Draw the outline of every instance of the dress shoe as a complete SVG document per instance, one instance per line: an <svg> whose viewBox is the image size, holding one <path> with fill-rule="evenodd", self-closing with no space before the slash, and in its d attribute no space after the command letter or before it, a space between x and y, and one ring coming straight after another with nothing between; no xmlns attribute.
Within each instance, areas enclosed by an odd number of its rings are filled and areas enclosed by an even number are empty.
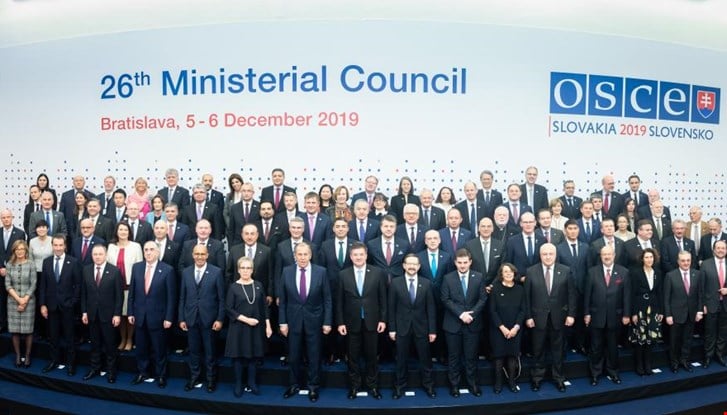
<svg viewBox="0 0 727 415"><path fill-rule="evenodd" d="M476 397L478 397L482 396L482 394L481 389L477 386L475 385L468 388L468 389L470 393L471 394Z"/></svg>
<svg viewBox="0 0 727 415"><path fill-rule="evenodd" d="M450 395L453 397L458 398L460 395L459 389L456 387L451 387L450 390Z"/></svg>
<svg viewBox="0 0 727 415"><path fill-rule="evenodd" d="M591 386L596 386L598 383L599 382L597 377L591 377L590 382Z"/></svg>
<svg viewBox="0 0 727 415"><path fill-rule="evenodd" d="M107 382L110 384L114 384L116 381L116 374L109 374L107 378Z"/></svg>
<svg viewBox="0 0 727 415"><path fill-rule="evenodd" d="M533 382L532 381L531 386L532 391L537 392L540 390L540 382Z"/></svg>
<svg viewBox="0 0 727 415"><path fill-rule="evenodd" d="M431 388L425 388L425 392L428 397L430 398L434 398L436 397L436 393L433 387L429 387Z"/></svg>
<svg viewBox="0 0 727 415"><path fill-rule="evenodd" d="M622 382L619 376L613 376L612 375L611 380L614 384L621 384Z"/></svg>
<svg viewBox="0 0 727 415"><path fill-rule="evenodd" d="M355 388L351 388L348 393L347 396L347 398L351 400L356 398L357 396L358 390Z"/></svg>
<svg viewBox="0 0 727 415"><path fill-rule="evenodd" d="M509 384L509 388L511 392L516 393L518 393L519 390L517 384L514 382L510 382Z"/></svg>
<svg viewBox="0 0 727 415"><path fill-rule="evenodd" d="M721 355L717 355L716 354L715 359L719 364L723 366L727 366L727 361L725 361L724 357L720 356Z"/></svg>
<svg viewBox="0 0 727 415"><path fill-rule="evenodd" d="M56 362L54 361L52 361L42 369L42 373L47 373L53 370L58 366ZM16 367L20 367L20 362L19 359L16 363Z"/></svg>
<svg viewBox="0 0 727 415"><path fill-rule="evenodd" d="M94 369L90 369L83 377L83 381L87 381L99 375L99 371Z"/></svg>
<svg viewBox="0 0 727 415"><path fill-rule="evenodd" d="M693 370L691 366L691 365L687 364L689 363L685 361L680 363L681 367L686 371L691 373Z"/></svg>
<svg viewBox="0 0 727 415"><path fill-rule="evenodd" d="M371 388L370 392L372 397L375 399L379 400L382 399L382 395L381 394L377 388Z"/></svg>
<svg viewBox="0 0 727 415"><path fill-rule="evenodd" d="M245 389L254 395L258 396L260 395L260 391L256 384L252 386L248 386L248 387L249 388Z"/></svg>
<svg viewBox="0 0 727 415"><path fill-rule="evenodd" d="M207 382L206 388L208 393L211 393L215 391L216 389L216 382L215 380L211 380Z"/></svg>
<svg viewBox="0 0 727 415"><path fill-rule="evenodd" d="M145 381L147 378L146 376L142 374L138 374L137 376L133 378L131 383L132 385L136 385L141 383Z"/></svg>
<svg viewBox="0 0 727 415"><path fill-rule="evenodd" d="M67 376L71 377L75 376L76 369L74 365L69 365L67 368Z"/></svg>
<svg viewBox="0 0 727 415"><path fill-rule="evenodd" d="M286 399L298 394L299 390L300 390L298 386L291 386L284 392L283 397Z"/></svg>
<svg viewBox="0 0 727 415"><path fill-rule="evenodd" d="M158 387L164 389L167 385L167 381L166 377L160 376L158 380Z"/></svg>
<svg viewBox="0 0 727 415"><path fill-rule="evenodd" d="M502 387L500 386L494 386L493 388L493 392L496 394L500 394L502 391Z"/></svg>
<svg viewBox="0 0 727 415"><path fill-rule="evenodd" d="M711 360L710 358L705 358L702 363L702 367L703 365L704 369L706 369L710 366Z"/></svg>
<svg viewBox="0 0 727 415"><path fill-rule="evenodd" d="M565 382L557 382L556 385L557 390L562 393L566 392L566 387L564 383Z"/></svg>
<svg viewBox="0 0 727 415"><path fill-rule="evenodd" d="M400 388L394 388L392 396L393 399L395 400L399 399L402 395L402 392Z"/></svg>
<svg viewBox="0 0 727 415"><path fill-rule="evenodd" d="M314 403L318 401L319 397L319 393L316 391L310 391L308 397L310 401Z"/></svg>
<svg viewBox="0 0 727 415"><path fill-rule="evenodd" d="M671 366L670 369L672 373L677 373L678 371L678 366Z"/></svg>
<svg viewBox="0 0 727 415"><path fill-rule="evenodd" d="M184 389L187 392L192 390L198 382L198 379L194 378L196 379L191 379L185 384Z"/></svg>

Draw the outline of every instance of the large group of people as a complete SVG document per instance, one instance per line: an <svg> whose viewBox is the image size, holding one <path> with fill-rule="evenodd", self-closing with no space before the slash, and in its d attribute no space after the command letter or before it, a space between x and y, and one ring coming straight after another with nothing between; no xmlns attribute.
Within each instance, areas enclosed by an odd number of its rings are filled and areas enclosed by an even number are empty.
<svg viewBox="0 0 727 415"><path fill-rule="evenodd" d="M322 364L345 358L348 368L348 399L355 399L365 391L378 400L382 397L378 382L378 361L389 358L397 363L392 398L400 399L408 385L407 361L412 350L418 356L421 386L428 397L435 398L432 360L447 365L451 396L458 397L463 386L474 396L482 395L478 378L478 356L493 358L495 394L505 386L517 393L522 354L531 354L530 387L538 391L549 368L556 390L566 392L563 355L569 347L588 356L591 385L597 385L603 374L613 383L620 384L618 350L626 342L632 343L635 369L642 377L652 373L651 347L660 342L668 343L671 371L692 371L691 344L696 325L704 324L704 368L713 361L726 366L727 312L725 273L727 238L717 217L704 222L700 206L689 209L689 220L673 218L656 190L642 191L638 175L628 177L629 190L618 194L613 176L602 177L602 188L578 197L573 180L564 182L562 195L552 198L538 180L538 169L532 166L525 169L525 182L509 184L504 195L494 188L493 172L484 170L479 183L467 182L463 187L464 198L458 201L452 188L415 190L412 178L402 176L395 196L380 192L376 176L365 177L362 191L351 196L348 187L326 185L302 195L303 209L299 209L296 188L285 184L285 172L277 167L257 200L254 185L231 173L227 195L215 190L213 175L206 174L188 190L180 185L176 168L165 171L166 186L153 193L144 177L136 179L132 192L117 188L114 176L104 177L102 193L89 192L83 176L73 177L72 188L58 195L45 173L30 188L22 228L14 226L10 209L1 210L0 276L4 283L0 304L0 329L11 332L16 367L30 367L34 333L47 337L52 351L45 373L64 363L69 376L76 375L75 339L84 335L91 343L91 369L82 377L88 381L106 369L108 383L116 382L118 353L134 351L138 370L134 385L154 377L160 389L167 386L167 350L180 344L189 349L187 392L203 383L208 392L216 391L218 358L222 355L232 360L235 377L234 395L259 394L256 371L261 358L270 351L269 337L280 336L291 377L283 397L290 398L305 388L312 403L319 399ZM224 351L216 345L224 339Z"/></svg>

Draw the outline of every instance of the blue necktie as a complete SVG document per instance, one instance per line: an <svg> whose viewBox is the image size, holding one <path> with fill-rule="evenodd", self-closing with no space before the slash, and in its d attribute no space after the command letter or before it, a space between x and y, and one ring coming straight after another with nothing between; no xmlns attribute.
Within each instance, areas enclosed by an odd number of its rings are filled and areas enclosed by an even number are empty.
<svg viewBox="0 0 727 415"><path fill-rule="evenodd" d="M470 206L471 207L470 212L470 223L471 229L476 235L477 231L477 227L478 229L477 223L475 209L474 203L471 203Z"/></svg>
<svg viewBox="0 0 727 415"><path fill-rule="evenodd" d="M365 235L366 233L364 225L364 221L360 221L359 234L359 238L361 242L364 242L365 240Z"/></svg>
<svg viewBox="0 0 727 415"><path fill-rule="evenodd" d="M342 267L344 261L343 248L343 241L339 241L338 261L339 267Z"/></svg>
<svg viewBox="0 0 727 415"><path fill-rule="evenodd" d="M432 274L433 279L436 278L437 270L436 253L430 253L431 259L430 266Z"/></svg>
<svg viewBox="0 0 727 415"><path fill-rule="evenodd" d="M61 257L57 256L56 256L55 260L54 273L55 279L57 283L59 282L60 278L60 261Z"/></svg>
<svg viewBox="0 0 727 415"><path fill-rule="evenodd" d="M461 277L461 284L464 296L466 297L467 289L466 277L467 276L463 275Z"/></svg>
<svg viewBox="0 0 727 415"><path fill-rule="evenodd" d="M527 237L528 241L528 250L527 254L529 259L532 259L533 255L533 251L532 236L529 236Z"/></svg>
<svg viewBox="0 0 727 415"><path fill-rule="evenodd" d="M48 225L49 234L50 232L52 235L51 223L50 216L50 212L48 211L46 211L45 215L45 219Z"/></svg>
<svg viewBox="0 0 727 415"><path fill-rule="evenodd" d="M588 241L590 241L591 237L591 231L590 222L586 222L586 236Z"/></svg>
<svg viewBox="0 0 727 415"><path fill-rule="evenodd" d="M357 288L359 295L360 296L362 296L363 288L363 273L362 269L357 271L357 276L356 280ZM361 306L360 313L361 318L364 319L364 310L363 306Z"/></svg>
<svg viewBox="0 0 727 415"><path fill-rule="evenodd" d="M408 288L410 300L412 304L415 302L416 296L415 288L414 283L414 279L409 279L409 290Z"/></svg>

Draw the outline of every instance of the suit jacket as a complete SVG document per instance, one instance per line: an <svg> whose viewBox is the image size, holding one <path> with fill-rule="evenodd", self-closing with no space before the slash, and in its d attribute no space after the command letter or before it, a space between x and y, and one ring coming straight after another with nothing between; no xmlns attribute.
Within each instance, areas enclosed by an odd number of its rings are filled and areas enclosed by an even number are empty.
<svg viewBox="0 0 727 415"><path fill-rule="evenodd" d="M631 282L631 292L632 296L631 309L631 315L637 315L640 310L646 313L647 307L651 307L652 314L662 314L663 308L662 302L663 300L663 275L655 267L654 272L654 282L652 288L649 287L648 281L642 266L629 269L629 278Z"/></svg>
<svg viewBox="0 0 727 415"><path fill-rule="evenodd" d="M639 218L644 219L654 219L648 202L646 205L641 207L637 209L637 214ZM668 229L671 230L671 224L670 226L672 216L671 215L670 210L668 206L663 206L663 217L665 216L668 220L669 224Z"/></svg>
<svg viewBox="0 0 727 415"><path fill-rule="evenodd" d="M50 212L51 220L51 228L48 232L48 235L67 234L67 226L66 221L62 213L54 210ZM35 229L37 222L41 220L45 220L45 212L43 210L36 212L34 212L30 215L28 227L26 229L28 233L28 238L31 239L37 236Z"/></svg>
<svg viewBox="0 0 727 415"><path fill-rule="evenodd" d="M578 239L583 242L590 244L602 237L602 234L600 228L600 222L593 217L590 222L591 232L590 239L586 232L586 221L581 217L577 221L579 228L579 232Z"/></svg>
<svg viewBox="0 0 727 415"><path fill-rule="evenodd" d="M113 225L115 226L119 221L116 214L116 207L115 205L109 209L108 207L105 214L106 218L107 217L112 220ZM124 206L121 216L121 220L123 220L127 217L126 213L126 209ZM181 214L181 209L180 212Z"/></svg>
<svg viewBox="0 0 727 415"><path fill-rule="evenodd" d="M221 241L225 236L225 230L224 221L222 215L222 208L218 207L215 203L207 202L204 206L202 213L202 218L206 219L210 222L212 230L211 237ZM184 223L189 227L193 237L197 235L195 229L197 221L196 203L190 203L184 210L178 219Z"/></svg>
<svg viewBox="0 0 727 415"><path fill-rule="evenodd" d="M221 215L224 209L224 203L225 199L223 194L215 189L211 189L208 193L207 201L214 204L218 209ZM190 200L190 204L192 203Z"/></svg>
<svg viewBox="0 0 727 415"><path fill-rule="evenodd" d="M628 266L626 267L631 268L641 266L640 259L639 259L643 250L638 237L636 237L624 242L624 249L626 252ZM652 238L650 242L652 247L658 252L660 252L659 244L658 239ZM661 265L658 263L654 263L653 267L661 271Z"/></svg>
<svg viewBox="0 0 727 415"><path fill-rule="evenodd" d="M417 253L421 266L419 272L419 276L428 278L432 281L434 290L435 302L438 303L441 301L440 289L445 275L455 270L453 258L449 253L441 249L437 250L436 272L432 273L431 260L431 256L428 250L426 249Z"/></svg>
<svg viewBox="0 0 727 415"><path fill-rule="evenodd" d="M475 199L475 213L476 219L474 224L471 223L470 216L470 204L473 203L465 199L465 200L459 202L453 207L460 211L463 220L460 227L470 230L474 236L478 236L478 226L479 222L482 218L487 217L487 212L484 203L477 199Z"/></svg>
<svg viewBox="0 0 727 415"><path fill-rule="evenodd" d="M54 272L55 256L51 256L43 260L39 291L38 296L39 305L44 305L51 311L57 310L61 308L71 309L79 302L80 298L81 283L82 279L80 262L75 258L69 255L65 255L59 281L57 283Z"/></svg>
<svg viewBox="0 0 727 415"><path fill-rule="evenodd" d="M536 264L540 263L540 248L545 242L544 237L536 232L534 232L533 249L533 253L531 257L528 257L525 245L525 240L523 235L521 232L514 235L507 240L505 248L505 261L512 263L517 268L519 276L525 275L528 268Z"/></svg>
<svg viewBox="0 0 727 415"><path fill-rule="evenodd" d="M409 245L406 239L401 239L394 236L391 248L392 248L391 262L387 263L386 258L386 254L382 246L382 237L367 242L368 252L368 262L373 265L381 269L384 273L390 279L403 275L403 258L409 251Z"/></svg>
<svg viewBox="0 0 727 415"><path fill-rule="evenodd" d="M273 207L276 212L282 212L286 209L283 202L284 194L288 192L297 193L295 188L284 185L280 195L279 205L276 208L275 203L274 185L270 185L262 189L261 192L260 201L268 201L273 202Z"/></svg>
<svg viewBox="0 0 727 415"><path fill-rule="evenodd" d="M75 196L77 192L75 188L65 192L61 195L60 206L58 210L63 214L65 218L72 218L75 216L74 212L76 204L75 200ZM95 198L96 195L84 188L83 192L87 199Z"/></svg>
<svg viewBox="0 0 727 415"><path fill-rule="evenodd" d="M537 228L535 233L540 233L546 241L551 243L557 246L559 244L565 239L564 233L560 230L552 227L549 230L550 241L548 241L542 228Z"/></svg>
<svg viewBox="0 0 727 415"><path fill-rule="evenodd" d="M560 264L554 264L551 273L552 282L550 295L548 294L544 278L543 268L541 264L537 264L527 269L524 288L527 306L526 319L533 318L535 323L535 327L542 329L546 327L549 319L556 331L564 327L566 317L575 317L577 302L577 295L575 290L574 281L569 268Z"/></svg>
<svg viewBox="0 0 727 415"><path fill-rule="evenodd" d="M690 288L688 296L683 282L681 270L678 268L667 273L664 282L664 317L673 317L674 324L683 324L689 321L694 322L696 318L696 312L703 311L704 301L703 273L699 270L689 269Z"/></svg>
<svg viewBox="0 0 727 415"><path fill-rule="evenodd" d="M419 224L425 226L429 229L439 230L447 226L446 223L446 215L443 209L432 205L428 208L420 207L420 213ZM425 209L429 209L429 224L426 223L425 216Z"/></svg>
<svg viewBox="0 0 727 415"><path fill-rule="evenodd" d="M179 259L181 254L182 246L179 244L166 238L166 242L165 244L164 251L160 253L160 260L173 267L176 273L179 262Z"/></svg>
<svg viewBox="0 0 727 415"><path fill-rule="evenodd" d="M95 229L94 234L98 236L106 241L111 241L114 237L114 225L112 220L106 217L99 214L96 220ZM81 236L79 234L77 237ZM153 236L153 230L152 233Z"/></svg>
<svg viewBox="0 0 727 415"><path fill-rule="evenodd" d="M192 232L189 227L185 224L177 220L175 222L173 240L176 243L181 247L186 241L192 239L194 236Z"/></svg>
<svg viewBox="0 0 727 415"><path fill-rule="evenodd" d="M153 226L144 220L136 219L136 230L133 234L133 241L138 243L143 247L145 243L154 239ZM131 224L129 224L129 225L131 229ZM126 220L129 221L128 217Z"/></svg>
<svg viewBox="0 0 727 415"><path fill-rule="evenodd" d="M534 213L529 205L520 202L518 205L518 212L519 216L517 221L515 220L509 201L502 203L502 206L506 207L509 213L509 217L508 226L510 227L517 228L518 232L521 230L519 223L519 218L522 214L527 212Z"/></svg>
<svg viewBox="0 0 727 415"><path fill-rule="evenodd" d="M407 240L409 243L409 249L408 253L416 253L426 248L424 239L424 235L429 229L422 225L417 223L414 242L415 243L411 244L410 237L411 230L410 229L410 225L404 223L397 226L395 237L399 239Z"/></svg>
<svg viewBox="0 0 727 415"><path fill-rule="evenodd" d="M276 252L274 254L275 258L273 267L274 267L272 282L273 287L273 291L269 291L275 293L275 297L280 297L281 293L279 291L282 287L282 272L285 267L295 264L296 262L294 257L292 240L289 238L277 244ZM317 257L317 247L311 243L312 252L313 250L312 260ZM310 242L304 238L301 239L310 244Z"/></svg>
<svg viewBox="0 0 727 415"><path fill-rule="evenodd" d="M113 189L107 205L106 193L104 192L99 193L94 197L99 200L100 207L101 209L99 214L107 218L106 213L107 206L111 206L112 207L114 206L113 197L113 192L117 189Z"/></svg>
<svg viewBox="0 0 727 415"><path fill-rule="evenodd" d="M258 229L259 236L258 238L258 242L270 247L272 252L276 252L278 243L281 241L290 237L289 233L287 220L281 220L277 217L269 219L268 235L266 240L264 221L262 218L255 222Z"/></svg>
<svg viewBox="0 0 727 415"><path fill-rule="evenodd" d="M313 333L320 332L322 326L332 326L332 298L329 284L327 283L326 272L324 268L310 263L310 273L307 277L311 279L305 300L301 299L299 291L296 284L297 266L293 265L284 268L281 280L283 285L280 290L281 294L279 305L279 325L287 324L290 332L295 333Z"/></svg>
<svg viewBox="0 0 727 415"><path fill-rule="evenodd" d="M646 207L648 210L649 203L647 194L640 190L638 192L638 196L635 200L633 193L630 189L622 194L623 200L630 199L636 201L636 207L637 211L643 207Z"/></svg>
<svg viewBox="0 0 727 415"><path fill-rule="evenodd" d="M419 197L415 195L409 195L406 203L404 199L404 195L398 195L398 194L391 197L390 204L390 213L396 217L398 224L403 224L404 220L403 211L405 204L410 203L420 206L421 204Z"/></svg>
<svg viewBox="0 0 727 415"><path fill-rule="evenodd" d="M357 200L364 200L368 202L368 196L366 192L364 191L360 192L359 192L353 195L351 199L351 205L353 206ZM373 209L372 205L371 208Z"/></svg>
<svg viewBox="0 0 727 415"><path fill-rule="evenodd" d="M716 313L720 311L727 311L727 301L720 300L722 297L718 291L722 288L727 287L727 283L720 285L719 277L718 264L716 258L712 257L704 261L700 269L703 273L704 281L703 280L704 290L704 304L707 308L707 313ZM725 264L725 272L727 272L727 264Z"/></svg>
<svg viewBox="0 0 727 415"><path fill-rule="evenodd" d="M257 242L253 256L253 279L261 283L267 295L272 297L273 289L273 283L271 277L273 270L273 266L274 260L270 248ZM242 257L247 255L247 245L243 243L231 246L226 270L226 286L238 279L237 261Z"/></svg>
<svg viewBox="0 0 727 415"><path fill-rule="evenodd" d="M93 263L91 254L93 247L98 244L102 245L106 245L106 241L99 237L95 235L88 241L89 242L85 258L82 254L83 250L83 244L84 238L82 237L75 238L71 246L70 254L79 260L82 266L84 266Z"/></svg>
<svg viewBox="0 0 727 415"><path fill-rule="evenodd" d="M241 231L244 225L248 223L257 223L260 219L259 208L260 210L259 202L252 200L249 204L249 211L247 220L244 214L245 203L244 201L233 204L230 208L229 217L229 223L227 227L227 232L228 244L232 245L242 243Z"/></svg>
<svg viewBox="0 0 727 415"><path fill-rule="evenodd" d="M4 228L0 227L0 269L5 268L6 261L10 259L12 253L12 246L16 241L21 240L26 241L26 235L24 231L17 227L13 226L7 241L5 239L5 235Z"/></svg>
<svg viewBox="0 0 727 415"><path fill-rule="evenodd" d="M489 267L485 270L485 261L482 243L479 236L467 242L465 247L470 253L472 257L472 262L471 269L482 274L485 280L485 286L490 285L497 275L501 264L504 260L505 253L504 244L500 241L490 238L489 243L489 259L488 263Z"/></svg>
<svg viewBox="0 0 727 415"><path fill-rule="evenodd" d="M672 235L671 224L671 218L664 213L661 218L662 232L661 236L658 235L655 218L651 215L648 219L651 221L653 230L653 237L661 240L666 238Z"/></svg>
<svg viewBox="0 0 727 415"><path fill-rule="evenodd" d="M590 267L601 264L600 251L607 244L603 237L601 237L590 244L589 268ZM627 267L629 263L626 251L624 246L625 242L614 236L614 241L615 263L622 266Z"/></svg>
<svg viewBox="0 0 727 415"><path fill-rule="evenodd" d="M687 222L686 227L685 237L686 237L694 241L700 240L705 235L709 234L709 230L708 223L704 221L700 221L698 224L699 230L699 235L692 235L692 227L695 223L691 222Z"/></svg>
<svg viewBox="0 0 727 415"><path fill-rule="evenodd" d="M492 188L488 191L490 191L490 199L489 203L486 203L485 198L485 194L484 189L478 189L477 195L477 199L484 205L485 211L486 216L494 220L494 213L495 209L503 204L503 198L502 193Z"/></svg>
<svg viewBox="0 0 727 415"><path fill-rule="evenodd" d="M208 258L207 263L221 269L226 269L225 253L223 244L218 240L212 238L208 238L206 245L208 252ZM193 254L192 256L194 246L198 244L198 239L192 239L187 241L183 244L181 254L179 257L179 264L177 268L178 275L181 275L186 268L194 264Z"/></svg>
<svg viewBox="0 0 727 415"><path fill-rule="evenodd" d="M131 280L128 296L127 312L129 316L134 316L137 328L146 324L149 329L162 329L164 321L174 321L178 296L173 268L163 262L158 261L153 275L148 295L145 291L145 275L147 263L143 261L133 265Z"/></svg>
<svg viewBox="0 0 727 415"><path fill-rule="evenodd" d="M97 285L95 279L95 264L86 265L82 270L81 299L81 313L86 313L90 323L97 321L108 324L111 324L113 316L121 316L123 304L124 296L122 285L123 281L118 268L113 265L105 263L101 272L101 282Z"/></svg>
<svg viewBox="0 0 727 415"><path fill-rule="evenodd" d="M180 186L176 186L174 192L172 196L171 201L177 204L179 213L183 211L185 207L189 205L191 200L189 190L185 188ZM169 202L169 187L164 187L158 190L157 195L161 196L164 201L165 205Z"/></svg>
<svg viewBox="0 0 727 415"><path fill-rule="evenodd" d="M487 294L485 290L485 282L482 274L472 270L468 272L466 296L462 288L459 272L455 270L446 275L442 284L441 291L441 298L445 309L443 320L443 331L450 333L459 333L464 329L474 332L478 332L485 328L484 315L483 311L487 300ZM472 311L473 321L468 325L463 324L459 317L464 311Z"/></svg>
<svg viewBox="0 0 727 415"><path fill-rule="evenodd" d="M449 253L452 258L454 258L457 250L465 247L467 241L471 240L474 236L470 231L460 226L457 232L456 246L452 246L452 232L451 228L447 227L439 230L440 238L441 240L440 249L444 250Z"/></svg>
<svg viewBox="0 0 727 415"><path fill-rule="evenodd" d="M576 220L582 217L580 210L581 203L583 202L583 199L579 197L574 195L572 198L572 205L568 205L568 199L566 195L561 195L559 198L563 205L563 209L561 215L566 217L570 219L574 219Z"/></svg>
<svg viewBox="0 0 727 415"><path fill-rule="evenodd" d="M570 268L572 276L574 280L575 286L579 293L584 293L587 274L590 267L589 263L590 253L588 244L580 241L576 241L577 249L577 256L573 256L572 248L568 240L565 240L556 246L557 257L556 261L560 264L564 265Z"/></svg>
<svg viewBox="0 0 727 415"><path fill-rule="evenodd" d="M544 186L538 184L534 184L533 195L533 204L531 207L533 212L536 213L541 209L545 209L549 208L549 200L547 190ZM520 200L521 204L530 206L527 199L527 184L524 183L519 186L521 191L521 196Z"/></svg>
<svg viewBox="0 0 727 415"><path fill-rule="evenodd" d="M373 266L365 266L363 290L359 295L356 282L355 267L350 267L342 270L339 275L339 283L336 296L336 322L340 325L346 325L348 331L356 333L362 331L362 325L369 331L375 331L379 322L388 322L387 277L382 270Z"/></svg>
<svg viewBox="0 0 727 415"><path fill-rule="evenodd" d="M591 326L600 329L606 328L615 329L622 326L621 317L631 318L631 285L628 270L622 266L613 263L611 270L611 274L608 287L606 283L603 265L597 265L589 269L584 296L584 314L591 316Z"/></svg>
<svg viewBox="0 0 727 415"><path fill-rule="evenodd" d="M298 215L305 221L303 238L309 240L317 246L320 247L324 241L333 237L332 224L331 218L325 214L320 212L315 217L315 222L316 222L312 235L309 224L309 215L305 212Z"/></svg>
<svg viewBox="0 0 727 415"><path fill-rule="evenodd" d="M413 303L409 294L409 281L408 276L392 280L388 295L388 311L389 315L388 332L396 332L397 336L404 336L412 334L417 337L424 337L428 334L437 334L437 325L436 310L432 282L427 278L419 276L416 280L416 290L415 299Z"/></svg>
<svg viewBox="0 0 727 415"><path fill-rule="evenodd" d="M615 221L620 213L621 214L624 210L625 205L624 198L622 195L616 192L610 192L610 201L608 205L608 212L603 212L605 217L611 218ZM598 192L604 200L604 208L606 204L605 195L602 190Z"/></svg>
<svg viewBox="0 0 727 415"><path fill-rule="evenodd" d="M660 243L661 268L663 272L668 272L674 269L678 268L678 254L680 250L675 237L672 234L671 236L663 238ZM691 268L698 268L697 256L694 241L685 237L682 240L683 250L689 252L691 255Z"/></svg>
<svg viewBox="0 0 727 415"><path fill-rule="evenodd" d="M699 258L702 261L713 257L713 247L712 236L709 232L706 236L705 234L700 241ZM727 233L722 232L716 239L727 241Z"/></svg>
<svg viewBox="0 0 727 415"><path fill-rule="evenodd" d="M182 278L179 297L178 318L180 322L185 321L188 327L193 327L200 323L203 328L211 329L214 322L223 322L225 311L224 305L225 290L224 277L221 269L208 263L198 286L195 281L196 265L188 267L182 272Z"/></svg>
<svg viewBox="0 0 727 415"><path fill-rule="evenodd" d="M514 226L509 223L504 226L506 227L501 228L496 224L493 231L492 238L501 241L504 245L508 238L522 231L518 226Z"/></svg>
<svg viewBox="0 0 727 415"><path fill-rule="evenodd" d="M35 212L36 206L36 202L31 201L25 205L24 209L23 218L23 228L27 235L30 233L29 222L30 224L30 216ZM29 239L33 239L30 236ZM39 200L37 203L39 204Z"/></svg>
<svg viewBox="0 0 727 415"><path fill-rule="evenodd" d="M349 255L351 246L354 241L350 238L346 238L346 242L343 244L345 251L342 264L339 263L337 253L339 248L338 239L334 238L324 241L318 252L318 256L316 264L323 266L326 270L327 274L327 279L331 288L331 292L335 293L337 288L340 271L344 269L353 266Z"/></svg>
<svg viewBox="0 0 727 415"><path fill-rule="evenodd" d="M360 221L355 218L348 222L349 228L348 238L365 243L377 238L380 236L380 222L375 219L367 218L365 227L365 231L364 240L361 240L360 235Z"/></svg>

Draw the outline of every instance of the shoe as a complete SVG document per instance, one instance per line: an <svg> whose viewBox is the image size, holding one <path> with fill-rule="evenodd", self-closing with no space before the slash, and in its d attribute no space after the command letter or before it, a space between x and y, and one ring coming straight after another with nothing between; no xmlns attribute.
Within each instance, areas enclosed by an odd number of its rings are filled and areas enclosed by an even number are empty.
<svg viewBox="0 0 727 415"><path fill-rule="evenodd" d="M84 375L82 379L85 381L87 381L99 375L101 373L97 370L93 369L91 369Z"/></svg>
<svg viewBox="0 0 727 415"><path fill-rule="evenodd" d="M260 395L260 391L257 385L252 385L254 386L248 387L250 393L251 393L254 395L258 396Z"/></svg>
<svg viewBox="0 0 727 415"><path fill-rule="evenodd" d="M24 361L23 366L25 369L29 369L31 366L31 358L28 356L26 356Z"/></svg>
<svg viewBox="0 0 727 415"><path fill-rule="evenodd" d="M283 396L286 400L287 399L297 394L298 394L299 390L300 390L298 386L291 386L284 392Z"/></svg>
<svg viewBox="0 0 727 415"><path fill-rule="evenodd" d="M678 371L678 366L671 366L671 368L670 369L672 373L677 373Z"/></svg>
<svg viewBox="0 0 727 415"><path fill-rule="evenodd" d="M190 379L186 384L185 383L184 390L188 392L192 390L196 385L198 382L199 384L198 379L194 378L195 379Z"/></svg>
<svg viewBox="0 0 727 415"><path fill-rule="evenodd" d="M710 366L711 360L710 358L705 358L702 363L702 367L703 365L704 369L706 369Z"/></svg>
<svg viewBox="0 0 727 415"><path fill-rule="evenodd" d="M502 387L500 386L497 386L493 387L493 392L496 394L500 394L502 391Z"/></svg>
<svg viewBox="0 0 727 415"><path fill-rule="evenodd" d="M382 399L382 395L381 394L377 388L371 388L370 392L372 397L375 399L379 400Z"/></svg>
<svg viewBox="0 0 727 415"><path fill-rule="evenodd" d="M136 385L141 383L145 381L147 378L148 377L142 374L139 374L135 377L134 377L131 383L132 385Z"/></svg>
<svg viewBox="0 0 727 415"><path fill-rule="evenodd" d="M456 387L451 387L450 390L450 395L453 397L458 398L460 395L459 389Z"/></svg>
<svg viewBox="0 0 727 415"><path fill-rule="evenodd" d="M234 387L233 392L234 396L238 398L240 398L243 394L243 389L241 384L236 384Z"/></svg>
<svg viewBox="0 0 727 415"><path fill-rule="evenodd" d="M50 361L42 370L42 373L47 373L57 368L58 364L54 361ZM16 367L20 367L21 365L19 360L17 361L16 362Z"/></svg>
<svg viewBox="0 0 727 415"><path fill-rule="evenodd" d="M482 394L481 389L477 386L475 385L468 388L468 389L470 393L471 394L476 397L478 397L482 396Z"/></svg>
<svg viewBox="0 0 727 415"><path fill-rule="evenodd" d="M694 371L693 370L691 366L685 361L681 363L681 367L686 371L690 373Z"/></svg>
<svg viewBox="0 0 727 415"><path fill-rule="evenodd" d="M211 393L215 391L216 389L216 382L215 380L211 380L207 382L207 384L206 389L208 393Z"/></svg>
<svg viewBox="0 0 727 415"><path fill-rule="evenodd" d="M531 386L532 391L536 392L540 390L540 382L533 382L532 381Z"/></svg>
<svg viewBox="0 0 727 415"><path fill-rule="evenodd" d="M591 377L591 378L590 382L591 386L596 386L598 383L598 378L596 377Z"/></svg>
<svg viewBox="0 0 727 415"><path fill-rule="evenodd" d="M282 367L283 365L284 367L288 365L287 358L286 356L283 356L280 361Z"/></svg>
<svg viewBox="0 0 727 415"><path fill-rule="evenodd" d="M395 387L393 391L392 397L394 400L398 400L402 395L402 392L400 388Z"/></svg>
<svg viewBox="0 0 727 415"><path fill-rule="evenodd" d="M167 381L165 377L161 376L160 376L158 380L158 387L162 389L164 389L167 385Z"/></svg>
<svg viewBox="0 0 727 415"><path fill-rule="evenodd" d="M619 376L613 376L612 378L611 376L611 381L615 384L621 384L622 382Z"/></svg>
<svg viewBox="0 0 727 415"><path fill-rule="evenodd" d="M725 361L724 357L720 356L721 355L717 355L716 354L715 359L719 364L723 366L727 366L727 361Z"/></svg>
<svg viewBox="0 0 727 415"><path fill-rule="evenodd" d="M566 387L564 383L565 382L557 382L556 385L557 390L562 393L566 392Z"/></svg>
<svg viewBox="0 0 727 415"><path fill-rule="evenodd" d="M510 383L509 386L510 391L514 393L518 393L519 390L517 384L513 382L514 383Z"/></svg>
<svg viewBox="0 0 727 415"><path fill-rule="evenodd" d="M425 392L428 397L430 398L434 398L436 397L436 393L433 387L429 387L431 388L425 388Z"/></svg>
<svg viewBox="0 0 727 415"><path fill-rule="evenodd" d="M17 368L21 368L23 365L20 356L16 356L15 367ZM44 373L48 372L44 369L43 372ZM52 367L51 369L48 370L52 370Z"/></svg>
<svg viewBox="0 0 727 415"><path fill-rule="evenodd" d="M109 374L107 378L107 382L110 384L114 384L116 381L116 374Z"/></svg>
<svg viewBox="0 0 727 415"><path fill-rule="evenodd" d="M67 376L71 377L75 376L76 369L74 365L69 365L67 368Z"/></svg>
<svg viewBox="0 0 727 415"><path fill-rule="evenodd" d="M347 396L348 399L351 400L355 399L357 396L358 390L355 388L351 388L348 393Z"/></svg>
<svg viewBox="0 0 727 415"><path fill-rule="evenodd" d="M319 398L319 393L316 391L310 391L308 397L311 402L316 403Z"/></svg>

